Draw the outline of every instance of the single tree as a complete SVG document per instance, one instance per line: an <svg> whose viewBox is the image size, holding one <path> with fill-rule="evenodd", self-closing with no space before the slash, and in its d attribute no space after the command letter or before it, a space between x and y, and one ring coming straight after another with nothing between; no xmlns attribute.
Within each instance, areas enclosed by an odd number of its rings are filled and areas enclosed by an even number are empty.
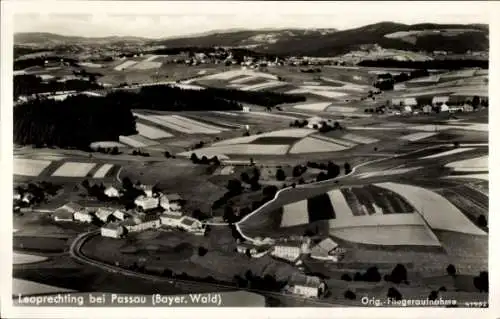
<svg viewBox="0 0 500 319"><path fill-rule="evenodd" d="M284 181L286 179L286 175L283 169L279 168L276 172L276 179L279 181Z"/></svg>
<svg viewBox="0 0 500 319"><path fill-rule="evenodd" d="M457 271L455 266L453 264L449 264L446 269L446 270L448 274L448 275L452 276L456 276Z"/></svg>

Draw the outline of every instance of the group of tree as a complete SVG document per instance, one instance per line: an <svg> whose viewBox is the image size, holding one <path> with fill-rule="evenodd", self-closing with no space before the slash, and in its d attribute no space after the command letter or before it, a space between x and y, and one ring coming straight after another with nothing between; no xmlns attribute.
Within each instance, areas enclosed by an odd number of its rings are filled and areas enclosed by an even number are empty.
<svg viewBox="0 0 500 319"><path fill-rule="evenodd" d="M303 128L307 126L308 125L308 121L304 119L305 120L299 121L298 119L293 122L291 122L289 126L292 127Z"/></svg>
<svg viewBox="0 0 500 319"><path fill-rule="evenodd" d="M36 204L40 203L45 202L51 197L56 195L57 193L62 187L61 185L54 184L50 182L42 181L38 183L31 182L26 185L19 185L15 187L15 190L20 196L22 198L27 194L31 194L32 198L30 201L30 204ZM21 202L19 203L22 207L23 203L28 206L28 203Z"/></svg>
<svg viewBox="0 0 500 319"><path fill-rule="evenodd" d="M46 82L40 77L35 75L24 74L14 76L13 87L14 98L16 99L22 95L29 95L43 93L48 93L62 91L81 91L101 89L101 85L95 82L95 77L89 80L79 79L72 79L64 81L51 80Z"/></svg>
<svg viewBox="0 0 500 319"><path fill-rule="evenodd" d="M261 189L261 186L259 182L260 176L260 172L258 168L254 166L252 170L252 176L251 176L246 172L241 173L240 177L241 181L245 183L250 185L252 191L257 191Z"/></svg>
<svg viewBox="0 0 500 319"><path fill-rule="evenodd" d="M408 283L408 276L406 267L402 264L397 264L393 269L391 273L384 276L384 280L388 282L392 282L396 284L404 283Z"/></svg>
<svg viewBox="0 0 500 319"><path fill-rule="evenodd" d="M295 178L299 177L304 174L307 170L307 166L301 165L296 165L295 167L294 165L292 172L292 176Z"/></svg>
<svg viewBox="0 0 500 319"><path fill-rule="evenodd" d="M136 134L135 121L132 113L125 100L120 102L106 97L91 97L81 95L77 96L71 96L61 102L48 99L36 99L16 106L13 111L13 127L14 143L20 145L33 145L37 147L48 147L75 148L87 150L92 142L105 140L116 141L120 135L129 135Z"/></svg>
<svg viewBox="0 0 500 319"><path fill-rule="evenodd" d="M488 271L481 271L479 275L474 277L473 281L474 287L480 291L478 292L489 292L489 276Z"/></svg>
<svg viewBox="0 0 500 319"><path fill-rule="evenodd" d="M132 155L137 156L150 157L150 153L146 152L141 151L143 150L138 149L134 149L132 153Z"/></svg>
<svg viewBox="0 0 500 319"><path fill-rule="evenodd" d="M168 151L165 151L164 154L165 158L176 158L176 156L172 154Z"/></svg>
<svg viewBox="0 0 500 319"><path fill-rule="evenodd" d="M356 272L353 278L354 281L379 282L380 282L382 278L381 274L379 272L377 267L376 266L372 266L367 269L365 273Z"/></svg>
<svg viewBox="0 0 500 319"><path fill-rule="evenodd" d="M94 197L98 200L103 202L106 201L110 201L110 198L105 194L105 190L106 188L103 183L99 183L91 184L88 180L84 180L81 184L84 189L86 189L88 196Z"/></svg>
<svg viewBox="0 0 500 319"><path fill-rule="evenodd" d="M324 170L326 170L326 174L324 171L320 172L316 178L316 181L322 181L335 178L339 176L341 172L341 170L340 166L331 161L330 160L327 164L321 163L320 164L313 162L308 162L307 165L309 167ZM348 163L345 164L349 165Z"/></svg>
<svg viewBox="0 0 500 319"><path fill-rule="evenodd" d="M209 159L208 157L204 155L200 158L195 154L197 153L192 153L190 157L190 161L191 160L193 164L210 165L218 166L220 165L220 161L217 156L214 156Z"/></svg>
<svg viewBox="0 0 500 319"><path fill-rule="evenodd" d="M212 207L212 209L217 209L223 206L227 207L228 205L228 201L233 197L240 195L243 191L243 186L240 180L236 179L233 179L229 180L226 186L227 191L225 192L223 196L213 202Z"/></svg>
<svg viewBox="0 0 500 319"><path fill-rule="evenodd" d="M325 120L325 122L321 123L318 129L319 132L322 133L326 133L332 131L338 130L342 130L344 128L338 123L340 122L335 121L332 125L328 124Z"/></svg>
<svg viewBox="0 0 500 319"><path fill-rule="evenodd" d="M369 113L384 114L386 109L386 106L384 105L373 108L368 108L364 109L365 114L366 113Z"/></svg>
<svg viewBox="0 0 500 319"><path fill-rule="evenodd" d="M249 269L244 276L236 275L234 277L234 281L238 287L242 288L255 289L269 291L279 292L287 285L287 281L279 281L273 276L269 274L262 276L257 275L253 274Z"/></svg>
<svg viewBox="0 0 500 319"><path fill-rule="evenodd" d="M277 181L285 181L286 177L286 174L284 170L280 167L276 170L276 172L275 176Z"/></svg>
<svg viewBox="0 0 500 319"><path fill-rule="evenodd" d="M72 66L78 67L78 62L74 59L69 58L60 56L46 56L44 57L37 57L26 59L21 59L14 61L14 70L21 70L32 67L38 66L42 67L46 65L45 61L46 62L51 63L66 63Z"/></svg>
<svg viewBox="0 0 500 319"><path fill-rule="evenodd" d="M123 191L119 201L120 201L120 203L124 205L126 209L134 208L135 207L135 203L134 202L137 197L145 194L144 190L138 187L141 184L138 180L135 185L133 183L130 178L126 176L122 180L122 185Z"/></svg>

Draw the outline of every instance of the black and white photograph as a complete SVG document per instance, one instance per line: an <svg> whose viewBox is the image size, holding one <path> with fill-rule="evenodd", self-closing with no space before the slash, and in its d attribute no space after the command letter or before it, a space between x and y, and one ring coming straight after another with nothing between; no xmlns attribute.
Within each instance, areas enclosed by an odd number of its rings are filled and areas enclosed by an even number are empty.
<svg viewBox="0 0 500 319"><path fill-rule="evenodd" d="M12 140L2 138L2 151L10 166L2 172L4 215L8 217L2 237L10 256L1 262L9 266L9 298L1 303L20 313L26 308L34 314L50 307L69 307L84 317L81 308L111 308L110 313L153 308L172 319L171 308L300 308L364 309L364 318L374 309L490 309L491 254L489 199L489 79L491 3L487 2L293 2L183 1L124 2L95 1L57 2L1 1L9 16L1 22L11 35L2 38L2 135L12 133Z"/></svg>

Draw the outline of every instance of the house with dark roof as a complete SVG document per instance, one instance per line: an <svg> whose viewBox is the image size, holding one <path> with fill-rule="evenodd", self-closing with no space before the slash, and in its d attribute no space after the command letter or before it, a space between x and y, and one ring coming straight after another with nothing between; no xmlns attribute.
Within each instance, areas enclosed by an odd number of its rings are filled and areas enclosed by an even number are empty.
<svg viewBox="0 0 500 319"><path fill-rule="evenodd" d="M298 275L292 277L286 290L294 294L310 298L319 298L324 294L326 290L326 286L324 282L320 278L315 276Z"/></svg>

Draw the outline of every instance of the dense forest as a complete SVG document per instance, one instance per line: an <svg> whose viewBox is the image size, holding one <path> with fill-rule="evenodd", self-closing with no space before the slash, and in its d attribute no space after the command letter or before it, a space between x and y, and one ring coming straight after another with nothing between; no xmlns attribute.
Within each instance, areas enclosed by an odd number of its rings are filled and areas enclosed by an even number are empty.
<svg viewBox="0 0 500 319"><path fill-rule="evenodd" d="M437 69L456 70L464 68L471 68L476 67L484 69L488 69L489 64L487 60L471 59L449 59L426 61L401 61L390 59L380 59L378 60L365 60L358 63L359 66L370 67L402 68L419 69Z"/></svg>
<svg viewBox="0 0 500 319"><path fill-rule="evenodd" d="M222 98L232 100L236 100L240 102L270 107L285 103L294 103L307 101L306 100L305 96L299 95L279 93L267 91L243 91L235 89L209 88L205 90L216 96Z"/></svg>
<svg viewBox="0 0 500 319"><path fill-rule="evenodd" d="M21 95L29 95L47 92L68 91L82 91L96 89L100 89L102 86L91 80L79 80L81 79L68 80L64 82L60 82L53 80L46 82L42 80L39 76L31 75L15 75L13 83L13 91L15 99Z"/></svg>
<svg viewBox="0 0 500 319"><path fill-rule="evenodd" d="M21 145L33 145L37 147L48 146L56 146L66 148L72 148L87 149L91 142L105 140L118 140L119 135L136 134L135 121L130 109L126 107L126 103L102 97L90 97L82 95L79 96L71 96L61 102L47 99L38 99L16 106L13 111L14 123L14 143Z"/></svg>

